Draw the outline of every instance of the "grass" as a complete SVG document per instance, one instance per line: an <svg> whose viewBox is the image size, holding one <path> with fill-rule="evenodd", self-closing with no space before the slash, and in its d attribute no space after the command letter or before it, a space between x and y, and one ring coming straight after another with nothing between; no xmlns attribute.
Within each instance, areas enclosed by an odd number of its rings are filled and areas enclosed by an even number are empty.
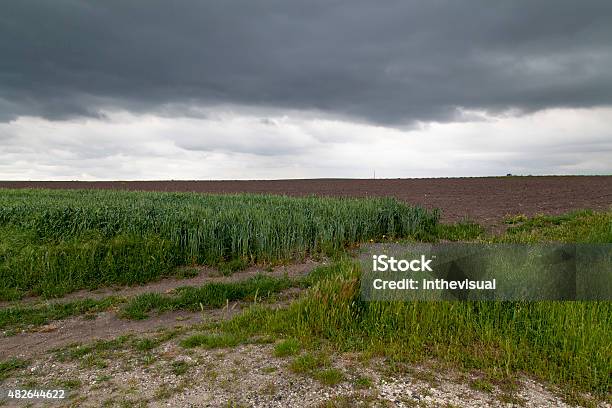
<svg viewBox="0 0 612 408"><path fill-rule="evenodd" d="M9 376L13 371L24 368L28 366L28 362L25 360L17 358L11 358L7 360L0 361L0 380L3 380Z"/></svg>
<svg viewBox="0 0 612 408"><path fill-rule="evenodd" d="M321 282L302 300L283 310L273 310L257 307L223 325L224 329L231 333L247 336L254 333L271 332L308 340L323 339L340 351L369 351L396 361L416 362L432 358L466 369L489 370L503 376L519 372L527 372L551 382L603 395L610 392L609 368L611 363L612 325L612 308L610 302L546 302L530 303L508 302L434 302L389 303L363 302L359 299L359 288L357 276L350 266L346 266L346 275ZM312 358L302 357L293 367L312 367Z"/></svg>
<svg viewBox="0 0 612 408"><path fill-rule="evenodd" d="M471 221L466 220L453 224L438 224L436 228L436 233L435 240L460 241L472 241L480 239L486 235L485 230L482 226Z"/></svg>
<svg viewBox="0 0 612 408"><path fill-rule="evenodd" d="M508 243L521 243L526 244L548 242L589 243L612 243L612 211L597 212L590 210L579 210L556 216L548 215L537 215L530 218L522 214L506 216L503 222L509 226L504 234L496 236L489 235L481 225L468 220L463 221L453 224L436 224L435 233L428 241L460 241Z"/></svg>
<svg viewBox="0 0 612 408"><path fill-rule="evenodd" d="M267 195L210 195L187 193L138 192L87 190L4 190L0 191L0 295L5 299L14 299L27 293L53 297L79 289L115 284L143 283L171 273L177 266L198 264L217 265L227 274L253 263L273 262L318 253L332 252L353 244L382 237L425 237L433 233L438 220L438 213L407 206L392 198L365 199L310 197L301 198Z"/></svg>
<svg viewBox="0 0 612 408"><path fill-rule="evenodd" d="M52 350L57 360L61 362L78 360L91 366L104 365L107 360L120 358L128 352L133 351L141 353L144 358L149 358L153 355L154 349L161 344L170 340L185 332L185 328L176 328L172 329L161 330L153 337L138 338L131 334L124 335L108 340L98 340L88 344L75 343L61 348Z"/></svg>
<svg viewBox="0 0 612 408"><path fill-rule="evenodd" d="M83 360L88 357L90 361L99 361L112 356L112 354L125 347L133 340L133 335L125 335L109 340L98 340L90 344L85 345L77 344L73 344L54 351L59 361Z"/></svg>
<svg viewBox="0 0 612 408"><path fill-rule="evenodd" d="M178 376L186 374L190 367L189 363L185 361L181 360L176 360L172 362L171 367L171 371L174 375Z"/></svg>
<svg viewBox="0 0 612 408"><path fill-rule="evenodd" d="M285 310L273 310L257 306L221 325L224 331L245 337L255 334L273 333L298 339L301 344L319 344L322 340L339 352L357 351L386 357L390 362L420 362L431 359L470 371L481 370L497 378L510 378L518 373L526 373L567 389L590 393L603 399L612 392L610 369L612 365L612 303L608 301L541 302L365 302L360 299L360 266L350 260L343 260L320 272L320 278L302 299ZM537 217L525 221L494 240L502 242L539 242L546 241L611 243L609 232L612 224L612 213L577 212L561 217ZM292 369L299 372L314 370L318 365L312 355L303 354L292 363ZM488 388L483 382L474 387ZM490 236L481 240L493 240Z"/></svg>
<svg viewBox="0 0 612 408"><path fill-rule="evenodd" d="M192 348L199 347L208 349L233 347L242 342L242 338L228 334L211 334L201 333L189 336L181 341L180 345L185 348Z"/></svg>
<svg viewBox="0 0 612 408"><path fill-rule="evenodd" d="M79 300L63 303L50 303L37 306L13 306L0 309L0 329L8 329L15 330L29 326L40 326L55 320L59 320L74 316L96 313L106 310L124 301L122 299L114 297L109 297L99 300L87 299Z"/></svg>
<svg viewBox="0 0 612 408"><path fill-rule="evenodd" d="M319 354L305 353L298 356L291 362L290 367L291 370L296 373L308 373L320 368L326 365L328 363L324 354Z"/></svg>
<svg viewBox="0 0 612 408"><path fill-rule="evenodd" d="M483 379L474 379L470 384L470 388L474 389L475 390L484 392L491 393L494 391L494 385L489 382Z"/></svg>
<svg viewBox="0 0 612 408"><path fill-rule="evenodd" d="M290 338L292 339L287 339L282 341L275 346L274 355L277 357L285 357L297 354L300 350L301 347L299 341L296 339Z"/></svg>
<svg viewBox="0 0 612 408"><path fill-rule="evenodd" d="M220 282L209 283L199 287L188 287L178 288L175 295L169 295L158 293L148 293L140 295L128 301L121 311L121 316L132 319L145 319L151 311L161 312L180 309L195 310L205 307L222 307L229 301L253 301L264 299L274 294L293 286L302 285L297 281L293 281L286 277L276 278L263 275L258 275L243 281L226 283Z"/></svg>
<svg viewBox="0 0 612 408"><path fill-rule="evenodd" d="M283 277L277 278L258 275L247 280L238 282L218 283L209 283L199 287L184 287L176 289L176 295L170 295L153 292L145 293L130 299L115 297L108 297L100 299L83 299L66 302L56 302L30 306L11 306L0 310L0 330L5 330L6 334L16 333L20 329L45 325L50 322L76 316L93 316L97 313L113 308L120 308L120 316L125 318L138 320L147 318L152 311L162 312L172 310L198 310L204 307L223 307L230 301L259 301L264 300L290 287L308 287L320 280L337 272L337 266L333 265L327 266L319 266L304 278L293 280ZM150 339L144 339L134 347L146 347L154 341Z"/></svg>
<svg viewBox="0 0 612 408"><path fill-rule="evenodd" d="M306 352L294 358L294 360L290 363L289 368L295 373L308 375L325 385L332 386L336 385L345 380L345 376L343 372L330 366L330 361L328 356L321 352L315 353ZM296 349L292 354L298 353Z"/></svg>
<svg viewBox="0 0 612 408"><path fill-rule="evenodd" d="M55 387L60 388L72 390L80 388L82 385L82 381L76 378L69 378L65 379L60 379L53 381L52 381L51 385Z"/></svg>
<svg viewBox="0 0 612 408"><path fill-rule="evenodd" d="M133 346L135 350L143 352L150 351L157 347L159 345L159 341L156 339L148 338L145 338L141 339L137 339L133 342Z"/></svg>
<svg viewBox="0 0 612 408"><path fill-rule="evenodd" d="M366 389L370 388L373 386L373 382L371 378L363 376L358 376L354 381L354 383L357 388Z"/></svg>
<svg viewBox="0 0 612 408"><path fill-rule="evenodd" d="M511 222L505 221L511 224L506 233L499 237L492 238L496 242L518 243L559 242L584 243L612 243L612 211L602 212L596 212L589 210L583 210L557 216L539 215L532 218L520 217L510 217Z"/></svg>
<svg viewBox="0 0 612 408"><path fill-rule="evenodd" d="M325 369L318 371L314 373L314 377L318 380L323 384L329 386L334 386L340 383L345 380L345 376L340 370L333 368L328 368L330 369Z"/></svg>

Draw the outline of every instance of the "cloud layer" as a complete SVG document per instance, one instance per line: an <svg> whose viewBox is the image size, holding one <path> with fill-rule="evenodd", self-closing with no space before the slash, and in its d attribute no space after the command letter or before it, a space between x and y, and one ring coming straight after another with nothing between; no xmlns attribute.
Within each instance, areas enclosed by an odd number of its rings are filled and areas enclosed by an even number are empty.
<svg viewBox="0 0 612 408"><path fill-rule="evenodd" d="M407 130L352 122L280 113L265 118L245 112L215 110L207 112L206 118L176 118L121 112L105 112L105 118L58 121L28 117L0 125L0 179L31 180L195 179L249 179L347 177L369 178L375 170L377 177L477 176L515 174L612 174L612 142L609 127L612 108L600 109L554 109L523 116L457 123L435 123Z"/></svg>
<svg viewBox="0 0 612 408"><path fill-rule="evenodd" d="M6 0L0 14L0 179L224 179L349 177L401 177L464 176L508 174L611 174L612 166L612 2L593 0L579 2L562 0L497 2L484 1L414 1L316 0L312 1L88 0Z"/></svg>
<svg viewBox="0 0 612 408"><path fill-rule="evenodd" d="M303 2L279 0L256 2L245 0L210 1L188 0L155 0L141 1L9 0L3 3L0 18L0 122L30 115L59 120L81 116L99 117L104 110L122 109L134 112L153 112L169 116L199 113L191 107L227 105L254 106L261 108L303 110L358 121L397 126L420 122L464 120L459 109L490 112L527 112L560 107L589 107L612 104L612 2L604 1L571 2L566 0L497 2L478 0L468 2L446 1L311 1Z"/></svg>

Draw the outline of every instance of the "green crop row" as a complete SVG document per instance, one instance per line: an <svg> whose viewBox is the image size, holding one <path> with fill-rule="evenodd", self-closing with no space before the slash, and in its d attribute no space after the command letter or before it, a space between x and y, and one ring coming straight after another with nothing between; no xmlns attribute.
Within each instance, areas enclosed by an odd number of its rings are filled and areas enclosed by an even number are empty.
<svg viewBox="0 0 612 408"><path fill-rule="evenodd" d="M58 296L80 288L112 284L128 284L145 282L168 273L177 265L200 264L214 265L239 258L246 263L272 262L335 250L370 239L401 237L427 238L435 234L439 212L407 206L392 198L362 199L310 197L298 198L268 195L208 195L189 193L134 192L93 190L0 190L0 298L18 297L27 292L49 296Z"/></svg>

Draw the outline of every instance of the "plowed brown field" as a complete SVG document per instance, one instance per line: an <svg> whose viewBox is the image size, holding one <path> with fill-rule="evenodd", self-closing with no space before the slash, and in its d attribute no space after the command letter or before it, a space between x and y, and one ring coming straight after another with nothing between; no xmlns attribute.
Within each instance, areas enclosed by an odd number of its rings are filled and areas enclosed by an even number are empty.
<svg viewBox="0 0 612 408"><path fill-rule="evenodd" d="M357 197L392 196L411 204L416 204L431 208L440 208L443 212L442 221L456 221L467 218L486 225L498 224L506 215L515 214L535 215L539 213L558 214L577 209L609 209L612 205L612 176L554 176L530 177L449 178L421 179L315 179L293 180L223 181L134 181L90 182L77 181L41 182L24 181L0 182L0 188L30 188L109 189L163 191L188 191L204 193L236 193L241 192L282 194L299 196L308 195L347 196Z"/></svg>

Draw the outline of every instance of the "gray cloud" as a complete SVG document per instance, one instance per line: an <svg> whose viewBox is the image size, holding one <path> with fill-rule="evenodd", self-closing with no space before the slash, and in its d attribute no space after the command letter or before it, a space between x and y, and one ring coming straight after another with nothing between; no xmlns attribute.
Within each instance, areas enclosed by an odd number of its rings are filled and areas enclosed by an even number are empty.
<svg viewBox="0 0 612 408"><path fill-rule="evenodd" d="M611 107L588 109L553 109L516 117L497 118L490 121L439 123L405 129L346 121L281 115L263 118L242 112L232 113L210 111L207 118L162 117L150 114L110 113L104 120L90 119L55 121L40 118L22 117L7 123L0 123L0 179L242 179L267 178L371 177L374 168L378 177L412 177L469 176L516 174L612 174L612 139L610 135Z"/></svg>
<svg viewBox="0 0 612 408"><path fill-rule="evenodd" d="M99 115L102 109L125 109L135 112L167 112L174 106L215 106L221 104L318 111L359 120L395 125L419 121L456 121L458 108L499 112L512 109L523 113L555 107L588 107L612 104L612 1L516 1L512 2L468 1L304 1L271 0L259 2L248 1L150 0L144 1L4 0L0 17L0 122L22 115L37 115L52 119Z"/></svg>

